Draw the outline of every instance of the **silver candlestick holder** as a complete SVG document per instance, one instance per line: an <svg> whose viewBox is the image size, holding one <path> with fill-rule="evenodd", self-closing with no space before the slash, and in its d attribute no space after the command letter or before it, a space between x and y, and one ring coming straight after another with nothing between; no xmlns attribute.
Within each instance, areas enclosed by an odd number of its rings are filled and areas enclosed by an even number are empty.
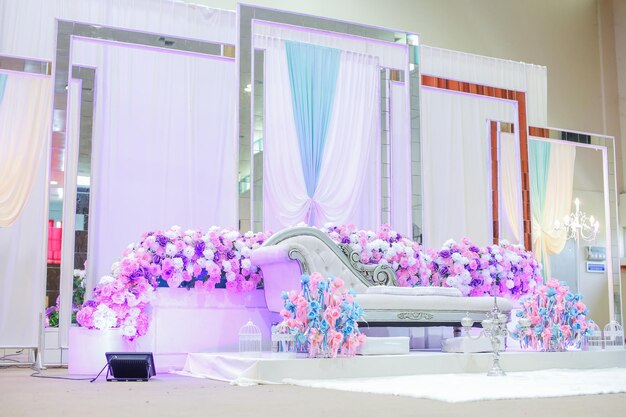
<svg viewBox="0 0 626 417"><path fill-rule="evenodd" d="M465 331L467 337L474 340L484 336L490 339L492 350L492 364L487 374L489 376L505 376L506 374L499 363L500 357L501 340L507 337L508 333L507 325L508 319L508 315L502 312L497 305L497 298L494 294L494 305L491 311L486 314L486 318L481 322L482 326L482 331L477 336L472 336L470 331L474 324L474 320L469 315L461 319L461 323ZM520 325L524 326L523 320L530 321L527 319L520 319Z"/></svg>

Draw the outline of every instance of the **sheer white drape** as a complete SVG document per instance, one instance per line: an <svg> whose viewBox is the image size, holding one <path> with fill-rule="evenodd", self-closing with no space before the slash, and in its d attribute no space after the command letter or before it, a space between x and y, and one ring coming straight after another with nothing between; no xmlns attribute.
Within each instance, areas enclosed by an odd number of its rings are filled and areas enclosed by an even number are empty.
<svg viewBox="0 0 626 417"><path fill-rule="evenodd" d="M498 166L499 174L499 187L500 209L499 213L500 235L500 239L516 244L523 244L523 240L520 233L522 229L522 216L521 212L522 202L521 167L520 163L519 140L515 134L502 132L499 138L499 162Z"/></svg>
<svg viewBox="0 0 626 417"><path fill-rule="evenodd" d="M373 41L358 36L340 35L330 32L289 25L285 25L273 22L255 21L253 27L255 47L264 48L266 39L278 39L295 41L329 47L371 56L378 57L379 66L400 69L406 67L408 49L405 44L389 42Z"/></svg>
<svg viewBox="0 0 626 417"><path fill-rule="evenodd" d="M42 278L45 272L45 247L41 237L46 225L45 192L46 188L45 151L48 141L50 121L51 79L47 77L11 73L8 77L0 112L0 213L2 226L0 230L0 332L0 346L25 347L37 347L39 315L43 310L43 296L45 283Z"/></svg>
<svg viewBox="0 0 626 417"><path fill-rule="evenodd" d="M483 56L456 51L421 45L420 50L421 62L421 73L428 75L512 90L526 92L528 124L536 126L547 126L547 68L542 66Z"/></svg>
<svg viewBox="0 0 626 417"><path fill-rule="evenodd" d="M491 244L493 240L492 226L490 148L488 129L488 120L494 120L517 123L517 106L515 102L493 99L483 96L456 93L440 89L422 88L422 128L424 191L424 241L427 246L438 247L451 237L457 240L468 236L475 244L482 245Z"/></svg>
<svg viewBox="0 0 626 417"><path fill-rule="evenodd" d="M532 230L533 250L536 259L544 265L543 277L551 277L551 272L549 256L560 253L563 249L567 240L567 235L561 230L555 230L555 225L557 221L561 222L564 217L571 212L576 150L576 145L550 141L550 155L543 211L536 216L534 210L532 218ZM529 140L545 140L541 138L529 137Z"/></svg>
<svg viewBox="0 0 626 417"><path fill-rule="evenodd" d="M378 68L376 59L365 55L342 51L332 116L330 122L318 185L312 200L308 198L301 166L291 103L289 79L283 40L265 38L266 53L265 64L265 126L264 149L264 228L276 231L303 222L309 208L315 210L315 224L336 223L353 223L363 228L376 228L380 221L380 175L378 111Z"/></svg>
<svg viewBox="0 0 626 417"><path fill-rule="evenodd" d="M110 272L110 267L128 243L136 241L142 232L179 224L183 228L205 228L214 224L226 227L236 227L237 175L237 143L235 139L236 77L234 60L185 55L99 43L77 41L73 50L74 63L97 66L96 109L92 150L92 176L88 275L95 280Z"/></svg>
<svg viewBox="0 0 626 417"><path fill-rule="evenodd" d="M0 107L0 228L10 227L20 215L31 192L43 155L50 124L49 114L51 103L51 81L49 77L32 76L15 73L10 73L7 78L6 86Z"/></svg>

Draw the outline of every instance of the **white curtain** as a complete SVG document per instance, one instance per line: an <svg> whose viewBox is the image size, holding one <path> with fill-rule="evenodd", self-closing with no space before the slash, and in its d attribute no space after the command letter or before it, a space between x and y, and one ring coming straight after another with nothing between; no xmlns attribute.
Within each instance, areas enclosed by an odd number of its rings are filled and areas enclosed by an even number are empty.
<svg viewBox="0 0 626 417"><path fill-rule="evenodd" d="M543 273L547 280L551 275L549 256L560 253L563 249L567 240L567 235L561 230L555 230L556 221L561 222L564 217L571 212L576 150L576 146L572 144L566 144L550 141L550 153L543 211L539 214L533 209L532 222L532 229L533 251L537 260L543 263L544 269ZM542 138L529 137L529 140L535 140L542 141Z"/></svg>
<svg viewBox="0 0 626 417"><path fill-rule="evenodd" d="M20 215L31 192L40 163L43 157L50 125L51 91L51 81L49 77L22 75L18 73L10 73L6 78L6 84L0 106L0 175L0 228L10 227Z"/></svg>
<svg viewBox="0 0 626 417"><path fill-rule="evenodd" d="M422 74L512 90L526 92L526 97L528 124L532 126L547 126L547 68L542 66L483 56L428 46L420 45L420 69Z"/></svg>
<svg viewBox="0 0 626 417"><path fill-rule="evenodd" d="M451 91L432 88L422 88L422 122L421 126L423 147L422 170L424 177L424 241L427 246L438 247L451 238L458 240L466 236L479 246L493 243L493 227L492 223L490 147L488 120L496 120L518 124L516 103L482 96L456 93Z"/></svg>
<svg viewBox="0 0 626 417"><path fill-rule="evenodd" d="M329 47L377 57L380 66L389 68L404 69L407 63L407 45L399 43L371 40L362 37L339 34L328 31L312 30L308 28L271 22L255 21L253 25L254 41L256 47L263 47L264 39L270 38L295 41Z"/></svg>
<svg viewBox="0 0 626 417"><path fill-rule="evenodd" d="M342 50L332 117L330 121L318 185L313 198L316 224L333 223L353 223L362 228L376 228L380 222L380 134L378 121L379 117L379 82L378 61L372 57ZM265 69L265 126L264 149L264 229L276 231L303 222L311 204L307 194L300 159L292 110L289 80L284 43L281 39L264 38L266 48Z"/></svg>
<svg viewBox="0 0 626 417"><path fill-rule="evenodd" d="M137 240L143 232L179 224L183 228L206 228L214 224L226 227L236 227L237 178L236 104L236 76L234 60L126 47L110 44L76 41L73 48L73 63L97 66L97 77L92 159L91 210L90 215L88 276L91 285L101 276L110 273L110 267L129 243Z"/></svg>
<svg viewBox="0 0 626 417"><path fill-rule="evenodd" d="M516 134L503 132L499 136L499 161L498 165L499 175L499 188L500 208L499 212L500 238L514 244L523 244L523 239L521 234L522 228L522 199L521 168L519 146L519 140Z"/></svg>
<svg viewBox="0 0 626 417"><path fill-rule="evenodd" d="M50 120L51 81L48 77L11 73L8 77L0 112L0 215L2 219L0 230L0 320L0 346L17 347L37 347L39 315L44 309L45 244L41 237L45 230L47 218L45 204L46 172L45 149L48 143Z"/></svg>

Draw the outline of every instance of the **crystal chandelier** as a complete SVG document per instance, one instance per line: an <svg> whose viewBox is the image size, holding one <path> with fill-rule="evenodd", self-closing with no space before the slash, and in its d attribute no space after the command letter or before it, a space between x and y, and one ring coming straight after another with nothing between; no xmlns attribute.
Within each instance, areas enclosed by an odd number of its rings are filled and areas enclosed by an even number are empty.
<svg viewBox="0 0 626 417"><path fill-rule="evenodd" d="M577 197L574 202L575 204L575 211L563 217L563 226L557 220L555 223L555 230L565 230L568 239L574 239L578 242L581 238L586 241L591 241L595 240L599 230L600 225L593 215L589 216L587 214L580 210L580 201Z"/></svg>

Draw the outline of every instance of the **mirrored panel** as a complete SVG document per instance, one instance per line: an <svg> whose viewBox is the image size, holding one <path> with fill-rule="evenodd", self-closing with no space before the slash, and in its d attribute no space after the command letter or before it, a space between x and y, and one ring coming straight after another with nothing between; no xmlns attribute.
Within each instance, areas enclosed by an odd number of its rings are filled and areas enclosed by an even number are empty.
<svg viewBox="0 0 626 417"><path fill-rule="evenodd" d="M519 135L516 131L516 127L513 123L497 121L489 121L491 184L491 201L493 225L493 243L504 241L515 244L524 244L524 226L522 182L521 178L522 166Z"/></svg>
<svg viewBox="0 0 626 417"><path fill-rule="evenodd" d="M378 214L381 223L407 223L397 227L421 242L422 219L420 146L419 91L418 39L417 35L328 19L244 5L239 5L239 47L237 51L239 67L239 228L243 231L251 230L260 231L267 227L263 221L266 209L263 205L263 160L266 102L265 69L266 61L264 48L255 44L255 35L271 33L266 26L271 26L283 33L290 31L298 33L292 39L306 42L310 33L340 39L357 39L363 42L369 42L379 49L403 46L403 61L398 65L380 65L379 111L380 115L380 200ZM398 102L406 99L409 108L405 108L407 116L405 125L399 127L410 141L403 150L399 145L394 148L392 115L393 99L393 85L405 87L406 96L395 98ZM405 169L402 175L394 175L393 161L401 157L394 157L394 152L410 159L410 169ZM256 32L259 23L266 27L264 32ZM394 218L394 214L402 211L403 206L407 210Z"/></svg>
<svg viewBox="0 0 626 417"><path fill-rule="evenodd" d="M71 50L76 41L93 41L143 49L147 51L166 51L186 55L223 57L231 60L234 56L234 46L230 45L169 36L66 21L57 21L57 44L54 79L54 101L51 148L50 175L51 182L49 202L50 206L50 222L54 225L52 236L58 238L49 250L55 254L56 275L48 277L60 288L60 308L61 346L67 345L67 332L71 319L74 270L84 270L79 274L86 275L86 295L90 296L91 287L98 280L86 271L85 261L91 258L88 245L89 215L94 196L92 170L94 111L97 105L96 90L97 69L75 65L71 60Z"/></svg>
<svg viewBox="0 0 626 417"><path fill-rule="evenodd" d="M529 156L532 222L533 226L533 250L544 266L544 278L553 277L567 282L573 292L581 292L589 308L591 317L601 328L613 319L621 323L621 288L618 237L617 196L615 162L615 146L613 137L548 128L531 128L529 138Z"/></svg>

